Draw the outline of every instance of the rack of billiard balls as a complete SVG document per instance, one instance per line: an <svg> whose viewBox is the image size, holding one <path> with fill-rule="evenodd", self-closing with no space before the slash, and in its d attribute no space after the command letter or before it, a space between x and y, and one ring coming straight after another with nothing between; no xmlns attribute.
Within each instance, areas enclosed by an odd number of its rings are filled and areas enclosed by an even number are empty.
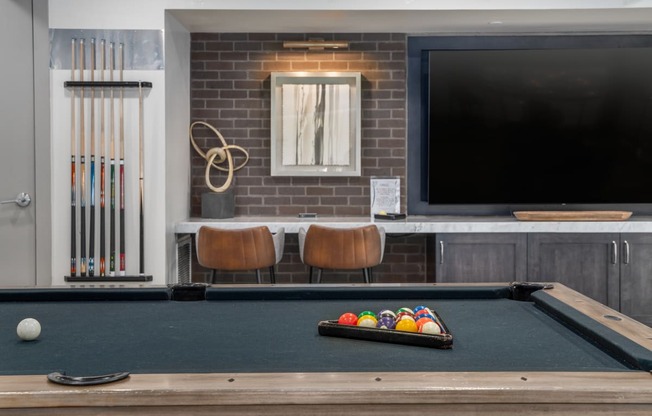
<svg viewBox="0 0 652 416"><path fill-rule="evenodd" d="M402 307L394 311L390 309L385 309L377 313L367 310L358 313L348 312L342 313L337 320L321 321L318 326L320 335L360 339L375 341L432 347L437 348L452 348L452 335L439 315L433 310L425 306L420 305L412 309L408 307Z"/></svg>
<svg viewBox="0 0 652 416"><path fill-rule="evenodd" d="M445 330L437 323L437 319L433 314L432 310L425 306L418 306L413 309L406 307L401 307L395 312L388 309L382 311L377 314L371 311L364 311L356 315L350 312L342 314L338 320L338 324L343 325L352 325L383 329L394 329L400 331L424 333L425 334L442 334Z"/></svg>

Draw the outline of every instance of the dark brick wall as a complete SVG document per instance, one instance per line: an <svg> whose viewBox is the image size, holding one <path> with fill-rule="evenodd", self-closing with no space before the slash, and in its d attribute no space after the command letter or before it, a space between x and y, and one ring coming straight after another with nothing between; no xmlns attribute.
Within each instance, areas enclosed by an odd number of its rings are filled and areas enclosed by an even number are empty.
<svg viewBox="0 0 652 416"><path fill-rule="evenodd" d="M406 35L391 33L309 34L237 33L196 33L192 35L191 60L191 119L207 122L219 130L227 142L247 149L251 158L246 166L236 173L233 187L236 201L235 216L294 216L302 212L315 212L322 216L356 216L369 215L369 180L371 176L399 176L401 180L402 209L405 210L406 158L406 92L405 63ZM362 177L270 177L270 73L276 71L349 71L362 73L362 112L361 139ZM388 236L384 263L374 270L375 281L422 282L426 280L426 238L422 236ZM307 282L307 268L299 260L297 236L287 235L284 259L277 269L277 282ZM282 49L283 40L305 40L316 37L328 40L337 39L350 41L350 49L341 51L305 51ZM201 216L200 197L207 189L204 180L205 161L192 150L191 216ZM194 134L197 144L205 151L220 144L206 128L196 128ZM324 281L331 282L363 281L361 274L328 272L324 274ZM253 275L219 273L219 282L254 281ZM204 280L207 271L194 264L194 280ZM220 186L226 177L213 169L212 184ZM236 164L242 159L235 152Z"/></svg>

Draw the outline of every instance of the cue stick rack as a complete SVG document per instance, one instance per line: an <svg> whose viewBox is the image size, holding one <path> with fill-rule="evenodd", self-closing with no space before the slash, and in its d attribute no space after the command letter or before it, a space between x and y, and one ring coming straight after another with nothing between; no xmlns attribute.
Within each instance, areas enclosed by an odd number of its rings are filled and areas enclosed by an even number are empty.
<svg viewBox="0 0 652 416"><path fill-rule="evenodd" d="M95 40L91 40L91 68L84 68L85 41L72 39L72 56L71 81L64 81L64 88L71 89L71 267L69 275L64 276L65 282L147 282L153 280L152 275L146 274L144 265L143 188L143 89L152 89L152 82L123 80L124 60L123 44L119 44L120 61L119 80L114 80L115 65L114 60L114 42L109 43L110 67L105 66L104 55L105 42L102 40L102 63L100 69L95 66ZM125 216L137 210L131 209L128 214L125 209L124 152L124 89L138 89L138 128L139 154L138 161L140 196L139 274L127 274L125 264ZM95 179L98 166L95 162L96 156L101 156L100 173L100 249L98 254L94 249L95 241ZM100 97L100 153L95 155L96 129L95 101ZM85 189L86 170L85 163L87 142L90 142L90 189ZM90 207L90 238L87 245L86 223L87 207ZM105 167L110 169L110 189L105 190ZM105 105L108 101L109 106L109 129L105 128ZM119 106L119 131L115 131L115 106ZM85 136L85 117L90 121L90 137ZM115 227L118 204L120 216L120 230ZM110 238L110 249L105 249L105 231ZM76 231L76 215L80 215L81 231ZM115 248L115 237L120 236L119 255ZM111 209L105 211L105 201L110 198ZM90 115L84 112L90 98ZM84 72L90 73L91 80L84 80ZM105 214L109 214L109 224L105 224ZM78 239L81 243L78 258L77 247ZM101 80L95 80L95 75L99 71ZM104 79L107 71L111 77L108 81ZM77 174L81 174L81 182L75 178ZM90 206L85 203L90 195ZM105 155L107 144L110 152ZM79 71L79 80L74 79ZM77 170L77 164L81 165L81 170ZM80 50L76 58L77 46ZM85 257L88 248L89 258ZM115 153L116 145L120 150ZM77 140L80 145L77 152ZM77 205L77 198L82 203ZM96 256L101 260L96 262Z"/></svg>

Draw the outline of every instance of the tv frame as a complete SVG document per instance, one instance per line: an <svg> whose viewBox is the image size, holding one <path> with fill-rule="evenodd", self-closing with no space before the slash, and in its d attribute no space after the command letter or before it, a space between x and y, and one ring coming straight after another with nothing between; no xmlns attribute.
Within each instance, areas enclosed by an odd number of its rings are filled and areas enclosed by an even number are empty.
<svg viewBox="0 0 652 416"><path fill-rule="evenodd" d="M408 36L407 42L407 214L416 215L507 216L516 211L554 211L617 210L630 211L637 215L652 215L652 204L626 204L622 203L602 204L429 204L428 199L428 88L429 84L428 77L429 51L436 50L544 49L558 49L620 47L652 47L652 34L636 33L564 34L552 34L458 35Z"/></svg>

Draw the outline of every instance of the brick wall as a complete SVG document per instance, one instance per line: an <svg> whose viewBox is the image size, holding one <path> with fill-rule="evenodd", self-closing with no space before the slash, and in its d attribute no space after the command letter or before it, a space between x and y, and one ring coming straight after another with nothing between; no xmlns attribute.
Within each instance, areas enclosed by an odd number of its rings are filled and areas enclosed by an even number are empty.
<svg viewBox="0 0 652 416"><path fill-rule="evenodd" d="M208 122L223 134L227 142L247 149L251 158L246 166L237 172L234 186L236 216L294 216L302 212L314 212L322 216L354 216L369 215L369 180L371 176L399 176L401 180L402 209L405 210L406 158L406 98L405 59L406 35L390 33L310 34L238 33L196 33L192 35L191 60L191 119ZM270 177L270 73L276 71L349 71L362 73L361 153L362 177ZM374 269L374 281L423 282L426 278L426 238L422 236L389 236L383 264ZM297 236L287 235L284 259L277 268L277 283L301 283L307 281L307 268L299 260ZM350 48L342 51L309 51L282 49L283 40L305 40L316 37L328 40L349 40ZM192 150L191 216L201 216L200 197L207 189L204 180L205 161ZM220 145L207 129L196 128L193 133L197 143L204 150ZM324 272L324 282L362 282L361 274ZM256 281L252 274L220 274L217 281L224 282ZM201 281L206 278L207 271L194 264L194 280ZM225 175L213 169L212 182L219 187L224 181ZM241 157L236 152L236 165Z"/></svg>

